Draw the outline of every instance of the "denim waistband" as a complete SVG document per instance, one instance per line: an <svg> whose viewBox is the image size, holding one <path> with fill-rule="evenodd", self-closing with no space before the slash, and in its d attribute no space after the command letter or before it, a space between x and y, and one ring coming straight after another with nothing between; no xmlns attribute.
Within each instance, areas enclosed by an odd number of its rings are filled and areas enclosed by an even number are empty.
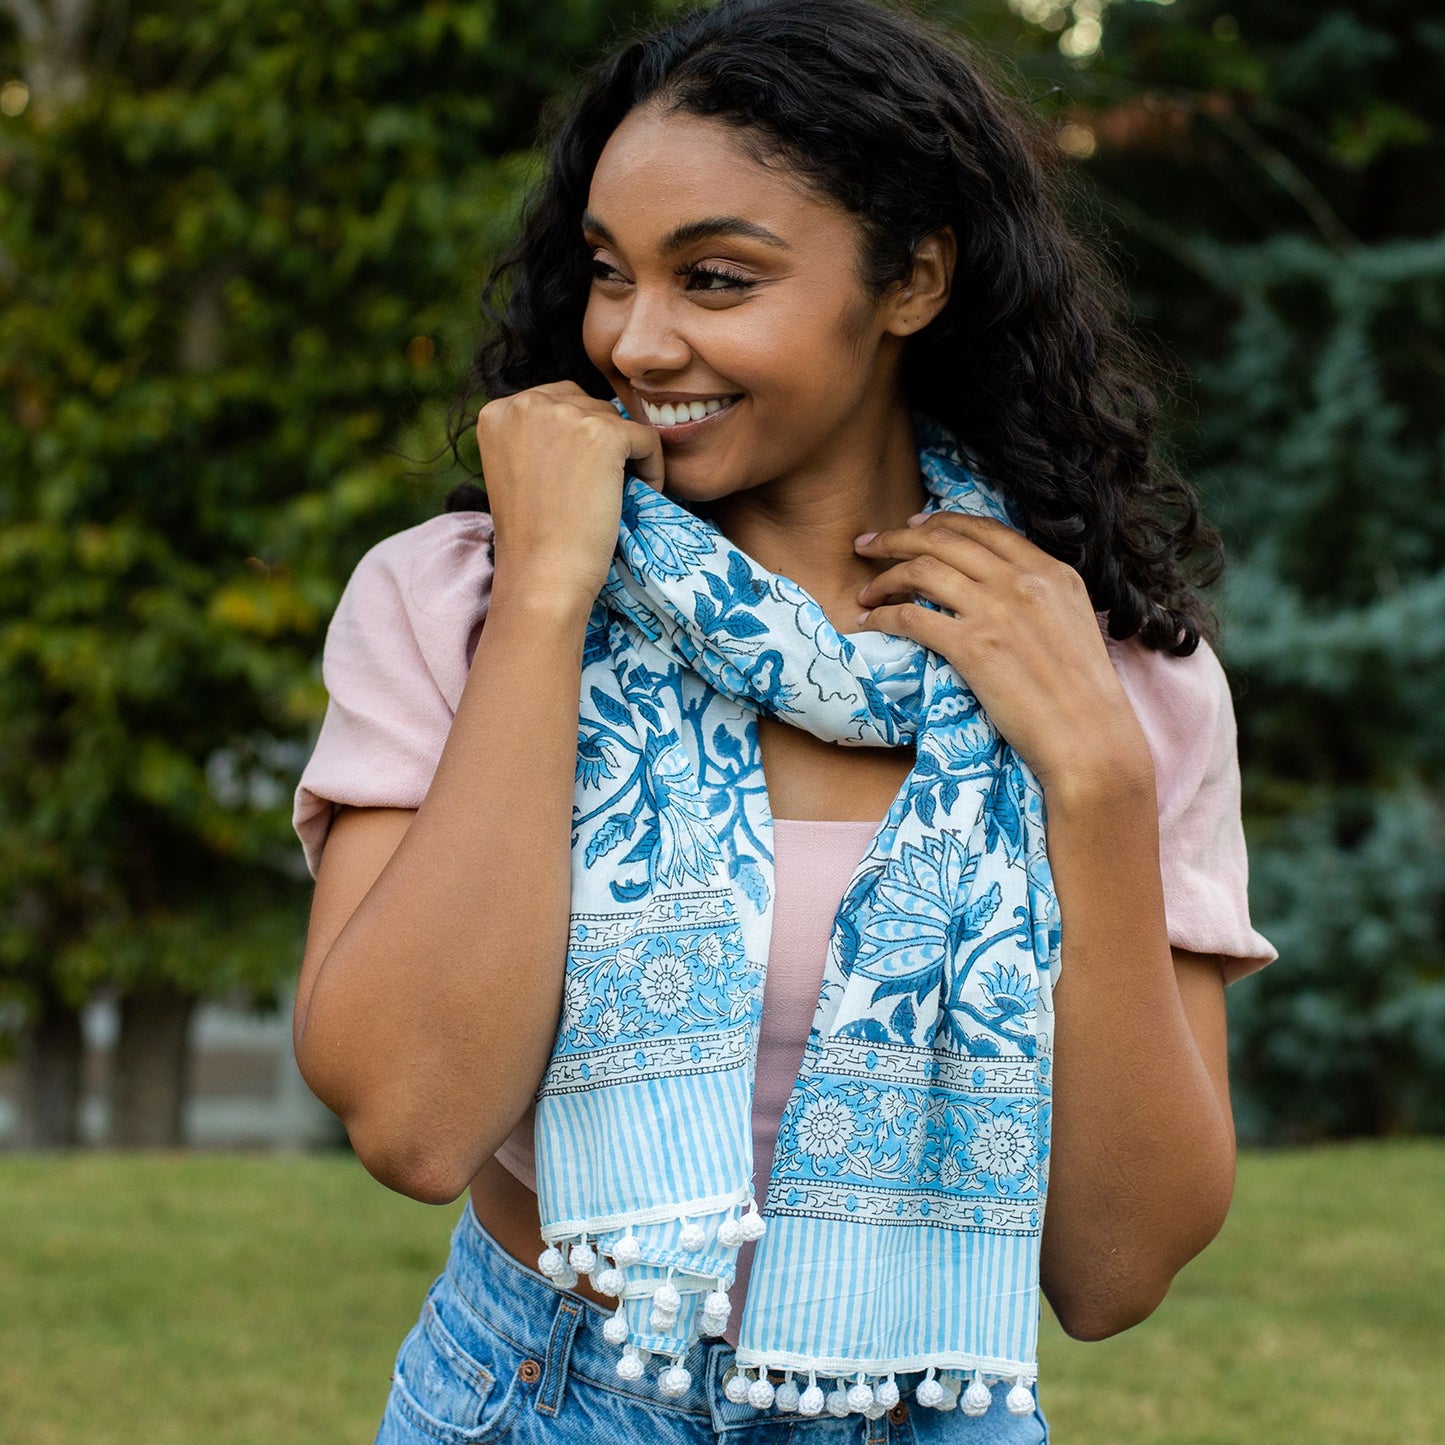
<svg viewBox="0 0 1445 1445"><path fill-rule="evenodd" d="M723 1389L736 1353L726 1340L698 1340L682 1361L693 1379L685 1394L662 1396L654 1368L632 1382L617 1375L618 1347L605 1340L601 1329L611 1313L581 1294L557 1288L542 1275L513 1258L483 1227L469 1199L453 1232L446 1272L468 1305L497 1333L542 1365L536 1408L552 1415L559 1410L567 1378L572 1377L665 1412L695 1416L719 1433L757 1426L769 1413L727 1399ZM881 1445L887 1438L887 1415L872 1421L852 1417L868 1428L864 1439ZM898 1376L900 1389L910 1389L923 1376ZM907 1415L908 1405L895 1406L894 1420ZM812 1421L791 1416L792 1424L806 1427Z"/></svg>

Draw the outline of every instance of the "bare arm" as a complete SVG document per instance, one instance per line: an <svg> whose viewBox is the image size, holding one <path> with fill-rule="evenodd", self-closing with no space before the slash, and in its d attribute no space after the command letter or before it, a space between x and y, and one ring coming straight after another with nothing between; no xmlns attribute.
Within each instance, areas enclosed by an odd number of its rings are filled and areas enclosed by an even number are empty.
<svg viewBox="0 0 1445 1445"><path fill-rule="evenodd" d="M1157 811L1153 774L1122 764L1092 783L1057 787L1048 798L1049 849L1062 921L1063 966L1056 998L1056 1018L1050 1182L1041 1266L1044 1290L1064 1328L1078 1339L1102 1338L1138 1323L1162 1301L1176 1272L1215 1237L1227 1214L1234 1180L1234 1133L1228 1092L1223 979L1220 960L1169 949L1159 868Z"/></svg>
<svg viewBox="0 0 1445 1445"><path fill-rule="evenodd" d="M343 812L333 825L319 870L293 1025L297 1062L310 1088L343 1119L361 1162L384 1184L419 1199L442 1203L457 1197L525 1113L547 1065L560 1011L570 907L570 847L582 654L587 620L617 543L624 464L659 490L664 480L657 432L620 417L612 407L564 381L489 402L477 421L497 546L490 606L468 677L427 793L416 812L383 808Z"/></svg>
<svg viewBox="0 0 1445 1445"><path fill-rule="evenodd" d="M438 1203L455 1198L524 1114L544 1071L559 1015L570 896L570 832L582 644L586 617L526 594L510 595L500 569L472 668L429 791L416 813L381 808L342 813L333 827L320 865L295 1016L296 1056L309 1087L342 1118L362 1162L383 1184Z"/></svg>
<svg viewBox="0 0 1445 1445"><path fill-rule="evenodd" d="M972 687L998 729L1032 767L1047 797L1048 854L1061 911L1062 974L1057 992L1049 1193L1043 1226L1042 1285L1065 1330L1079 1338L1100 1338L1132 1326L1158 1306L1177 1271L1218 1232L1230 1202L1234 1173L1234 1140L1228 1097L1222 974L1218 960L1171 951L1164 912L1154 768L1146 739L1111 663L1080 575L1012 530L988 519L940 512L919 526L880 533L857 546L865 555L903 559L861 589L860 603L876 604L869 624L913 637L949 658ZM889 599L919 593L953 610L954 616Z"/></svg>

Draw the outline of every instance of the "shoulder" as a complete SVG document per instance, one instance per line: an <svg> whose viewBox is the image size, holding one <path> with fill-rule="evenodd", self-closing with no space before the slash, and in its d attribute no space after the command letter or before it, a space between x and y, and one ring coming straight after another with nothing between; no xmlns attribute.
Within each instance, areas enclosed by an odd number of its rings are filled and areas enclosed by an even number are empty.
<svg viewBox="0 0 1445 1445"><path fill-rule="evenodd" d="M1110 658L1144 732L1155 763L1161 819L1196 796L1207 776L1235 766L1236 725L1228 678L1215 650L1203 639L1194 653L1183 657L1148 649L1137 638L1119 642L1106 638Z"/></svg>
<svg viewBox="0 0 1445 1445"><path fill-rule="evenodd" d="M1154 759L1159 809L1161 874L1171 942L1180 949L1224 958L1224 980L1229 983L1278 957L1273 945L1251 925L1248 900L1248 857L1241 812L1241 788L1235 715L1227 674L1214 650L1204 640L1190 657L1178 657L1150 650L1135 640L1107 644L1118 675L1134 707Z"/></svg>
<svg viewBox="0 0 1445 1445"><path fill-rule="evenodd" d="M345 586L328 631L323 665L326 672L338 672L357 662L373 669L378 664L423 666L454 708L458 701L490 600L493 566L491 558L492 518L485 512L446 512L379 540L362 555Z"/></svg>
<svg viewBox="0 0 1445 1445"><path fill-rule="evenodd" d="M381 539L362 554L348 582L346 590L364 593L390 593L424 615L435 615L459 591L468 591L490 582L492 565L489 553L494 529L490 513L472 511L443 513Z"/></svg>
<svg viewBox="0 0 1445 1445"><path fill-rule="evenodd" d="M1222 709L1232 709L1227 675L1214 649L1202 638L1194 653L1182 657L1151 649L1135 638L1119 642L1106 637L1106 646L1116 671L1131 700L1146 707L1155 719L1179 731L1196 733L1200 726L1216 721Z"/></svg>
<svg viewBox="0 0 1445 1445"><path fill-rule="evenodd" d="M317 740L296 788L292 822L314 878L336 805L417 809L425 796L460 699L490 597L492 522L486 512L445 513L380 540L363 554L346 583L328 628L321 664L328 702Z"/></svg>

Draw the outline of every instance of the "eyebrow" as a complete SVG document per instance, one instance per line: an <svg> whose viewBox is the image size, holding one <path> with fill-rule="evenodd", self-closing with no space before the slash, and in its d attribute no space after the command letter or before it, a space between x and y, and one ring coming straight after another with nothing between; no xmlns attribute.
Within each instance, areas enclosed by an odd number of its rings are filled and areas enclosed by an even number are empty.
<svg viewBox="0 0 1445 1445"><path fill-rule="evenodd" d="M661 254L670 255L698 241L719 236L733 236L756 240L782 250L791 250L791 245L763 225L735 216L718 216L685 223L675 228L663 238L660 249ZM618 244L609 229L590 211L585 211L581 222L583 230L592 232L614 247Z"/></svg>

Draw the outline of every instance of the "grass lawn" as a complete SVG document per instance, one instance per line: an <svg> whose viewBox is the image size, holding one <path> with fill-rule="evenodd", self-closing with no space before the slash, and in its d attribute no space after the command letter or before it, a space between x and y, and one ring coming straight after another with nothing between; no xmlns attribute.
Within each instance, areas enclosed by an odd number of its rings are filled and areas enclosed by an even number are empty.
<svg viewBox="0 0 1445 1445"><path fill-rule="evenodd" d="M394 1353L441 1262L459 1205L436 1210L388 1193L348 1157L138 1156L93 1154L56 1158L0 1156L0 1445L368 1445L376 1427ZM1057 1445L1329 1445L1333 1442L1445 1442L1445 1230L1445 1143L1417 1142L1245 1156L1231 1219L1221 1239L1183 1273L1153 1319L1113 1341L1082 1345L1045 1326L1042 1395Z"/></svg>

